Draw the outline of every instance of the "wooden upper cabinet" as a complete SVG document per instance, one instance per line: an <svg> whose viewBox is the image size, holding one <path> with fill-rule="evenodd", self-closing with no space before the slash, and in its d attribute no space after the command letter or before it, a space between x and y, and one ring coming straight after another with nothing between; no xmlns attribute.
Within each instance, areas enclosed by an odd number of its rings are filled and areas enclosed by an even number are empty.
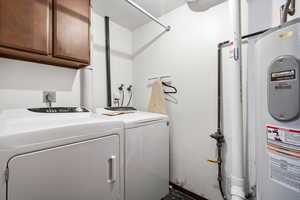
<svg viewBox="0 0 300 200"><path fill-rule="evenodd" d="M39 54L48 55L50 52L49 40L50 16L50 0L0 0L0 47L5 47L13 49L20 50L27 52L31 52Z"/></svg>
<svg viewBox="0 0 300 200"><path fill-rule="evenodd" d="M78 69L89 65L90 61L90 0L0 0L0 57L22 60L26 61L66 67Z"/></svg>
<svg viewBox="0 0 300 200"><path fill-rule="evenodd" d="M54 17L53 26L54 30L53 37L53 56L55 57L86 63L88 64L90 61L90 44L89 40L90 14L90 0L54 0L54 13L53 11Z"/></svg>

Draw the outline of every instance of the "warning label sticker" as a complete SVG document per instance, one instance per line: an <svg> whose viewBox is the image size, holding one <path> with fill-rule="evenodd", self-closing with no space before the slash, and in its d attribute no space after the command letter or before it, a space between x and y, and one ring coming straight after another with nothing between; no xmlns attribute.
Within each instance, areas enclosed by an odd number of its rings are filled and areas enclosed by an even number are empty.
<svg viewBox="0 0 300 200"><path fill-rule="evenodd" d="M295 145L300 146L300 130L296 130L292 129L283 128L272 126L267 126L267 134L268 140L272 140L280 143L284 143L288 145Z"/></svg>
<svg viewBox="0 0 300 200"><path fill-rule="evenodd" d="M269 156L269 164L270 178L274 181L286 187L295 191L300 192L300 130L289 129L280 127L271 126L267 126L267 144L266 148L268 152Z"/></svg>

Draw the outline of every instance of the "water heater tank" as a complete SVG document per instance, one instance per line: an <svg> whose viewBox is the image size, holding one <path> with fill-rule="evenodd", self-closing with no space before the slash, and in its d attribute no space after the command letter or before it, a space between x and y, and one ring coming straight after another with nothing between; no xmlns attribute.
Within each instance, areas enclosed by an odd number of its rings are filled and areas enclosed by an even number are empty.
<svg viewBox="0 0 300 200"><path fill-rule="evenodd" d="M256 66L252 66L256 69L256 85L252 85L257 90L255 111L256 121L256 148L257 184L258 200L300 200L300 103L300 19L296 19L279 27L273 29L265 33L257 39L255 44L256 60Z"/></svg>
<svg viewBox="0 0 300 200"><path fill-rule="evenodd" d="M227 1L225 0L187 0L187 3L190 9L196 12L201 12L205 11L214 6L221 3Z"/></svg>

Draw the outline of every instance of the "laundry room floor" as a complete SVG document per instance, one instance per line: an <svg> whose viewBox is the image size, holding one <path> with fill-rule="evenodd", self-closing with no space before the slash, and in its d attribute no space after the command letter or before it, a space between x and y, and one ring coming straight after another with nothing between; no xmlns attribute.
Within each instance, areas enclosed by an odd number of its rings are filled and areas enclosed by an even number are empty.
<svg viewBox="0 0 300 200"><path fill-rule="evenodd" d="M180 192L179 191L171 190L169 195L161 199L164 200L195 200L195 199L188 196Z"/></svg>

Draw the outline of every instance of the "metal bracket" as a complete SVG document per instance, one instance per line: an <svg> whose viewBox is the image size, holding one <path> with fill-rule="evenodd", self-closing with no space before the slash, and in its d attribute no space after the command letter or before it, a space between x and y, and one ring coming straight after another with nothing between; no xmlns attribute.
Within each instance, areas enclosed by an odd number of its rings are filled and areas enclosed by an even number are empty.
<svg viewBox="0 0 300 200"><path fill-rule="evenodd" d="M166 124L168 126L170 126L170 122L168 120Z"/></svg>
<svg viewBox="0 0 300 200"><path fill-rule="evenodd" d="M234 60L237 61L240 59L240 52L239 48L234 48Z"/></svg>

